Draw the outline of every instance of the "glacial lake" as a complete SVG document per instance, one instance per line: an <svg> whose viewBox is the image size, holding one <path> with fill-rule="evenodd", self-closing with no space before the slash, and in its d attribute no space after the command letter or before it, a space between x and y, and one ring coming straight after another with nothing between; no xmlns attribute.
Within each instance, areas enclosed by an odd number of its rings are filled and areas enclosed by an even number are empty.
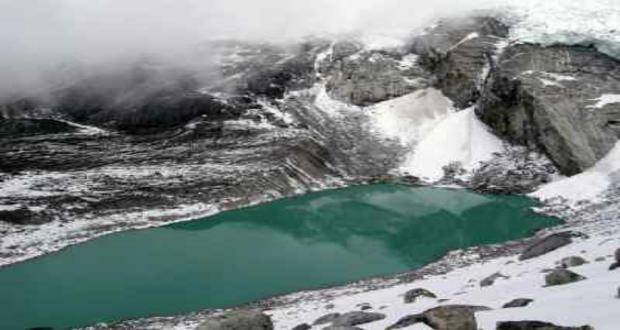
<svg viewBox="0 0 620 330"><path fill-rule="evenodd" d="M458 190L379 184L319 192L223 213L204 219L152 229L113 234L48 255L0 270L0 328L5 330L44 327L59 329L154 315L168 315L210 308L229 307L284 293L341 284L365 278L414 270L440 258L450 250L523 238L540 229L560 223L558 219L538 215L529 210L536 202L524 197L484 195Z"/></svg>

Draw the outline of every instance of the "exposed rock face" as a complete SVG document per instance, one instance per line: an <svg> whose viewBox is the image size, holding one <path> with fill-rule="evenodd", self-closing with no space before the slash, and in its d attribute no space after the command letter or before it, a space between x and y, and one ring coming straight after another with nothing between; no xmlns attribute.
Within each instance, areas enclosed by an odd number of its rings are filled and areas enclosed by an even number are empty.
<svg viewBox="0 0 620 330"><path fill-rule="evenodd" d="M454 102L456 107L465 108L474 104L480 96L480 87L484 79L485 67L489 65L489 59L497 50L497 46L508 34L508 27L492 17L465 17L465 18L445 20L412 41L410 48L414 54L420 54L420 61L423 66L435 75L435 85Z"/></svg>
<svg viewBox="0 0 620 330"><path fill-rule="evenodd" d="M429 86L428 75L417 63L417 56L410 54L405 54L396 50L386 51L364 50L361 45L351 41L335 42L327 58L321 62L321 71L327 78L326 88L330 96L338 100L361 106L365 106L396 97L404 95Z"/></svg>
<svg viewBox="0 0 620 330"><path fill-rule="evenodd" d="M524 298L517 298L519 299L515 299L503 305L502 308L513 308L524 307L528 305L534 301L532 299Z"/></svg>
<svg viewBox="0 0 620 330"><path fill-rule="evenodd" d="M571 232L562 232L560 233L556 233L545 237L535 242L526 248L523 253L519 256L519 260L525 260L537 257L572 243Z"/></svg>
<svg viewBox="0 0 620 330"><path fill-rule="evenodd" d="M406 304L415 302L419 297L436 298L438 297L433 293L428 290L421 288L416 288L406 292L404 296L404 301Z"/></svg>
<svg viewBox="0 0 620 330"><path fill-rule="evenodd" d="M546 47L530 44L517 44L507 48L493 65L488 79L485 85L477 112L480 119L494 129L495 133L511 142L539 149L546 153L564 174L571 175L576 174L590 167L608 153L619 137L620 104L615 103L597 105L597 100L605 94L615 94L620 88L620 66L617 60L600 53L593 48L573 46L554 46Z"/></svg>
<svg viewBox="0 0 620 330"><path fill-rule="evenodd" d="M569 327L559 326L551 323L538 321L508 321L506 322L499 322L496 328L498 330L593 330L593 328L589 326Z"/></svg>
<svg viewBox="0 0 620 330"><path fill-rule="evenodd" d="M558 269L553 271L545 276L545 282L547 286L554 286L567 284L587 279L585 277L571 271L564 269Z"/></svg>
<svg viewBox="0 0 620 330"><path fill-rule="evenodd" d="M273 330L273 325L270 317L258 311L236 311L209 319L200 325L196 330Z"/></svg>

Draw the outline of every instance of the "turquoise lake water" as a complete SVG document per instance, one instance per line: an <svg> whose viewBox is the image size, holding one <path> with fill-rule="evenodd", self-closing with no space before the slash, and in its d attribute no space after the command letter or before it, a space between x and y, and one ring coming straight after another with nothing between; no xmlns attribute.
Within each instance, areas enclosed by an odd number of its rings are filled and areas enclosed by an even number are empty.
<svg viewBox="0 0 620 330"><path fill-rule="evenodd" d="M529 236L539 229L557 224L559 220L535 214L530 209L535 203L525 197L480 195L469 191L380 184L325 191L223 213L201 220L152 229L110 235L39 258L0 270L0 329L9 330L44 326L58 329L153 315L168 315L210 308L229 307L284 293L339 284L368 277L398 273L416 269L440 258L450 250L505 241Z"/></svg>

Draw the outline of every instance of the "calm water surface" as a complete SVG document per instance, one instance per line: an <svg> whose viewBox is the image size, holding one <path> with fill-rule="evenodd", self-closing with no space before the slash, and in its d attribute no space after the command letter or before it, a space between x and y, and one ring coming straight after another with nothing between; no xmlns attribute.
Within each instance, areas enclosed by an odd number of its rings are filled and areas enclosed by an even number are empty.
<svg viewBox="0 0 620 330"><path fill-rule="evenodd" d="M370 185L327 191L223 213L202 220L153 229L115 234L72 247L60 252L3 269L0 273L0 328L5 330L47 326L57 329L152 315L163 315L194 311L199 309L228 307L287 292L338 284L373 276L391 274L415 269L434 261L454 249L498 242L525 237L542 228L556 224L559 220L534 214L528 209L535 204L525 197L480 195L462 190L410 187L394 185Z"/></svg>

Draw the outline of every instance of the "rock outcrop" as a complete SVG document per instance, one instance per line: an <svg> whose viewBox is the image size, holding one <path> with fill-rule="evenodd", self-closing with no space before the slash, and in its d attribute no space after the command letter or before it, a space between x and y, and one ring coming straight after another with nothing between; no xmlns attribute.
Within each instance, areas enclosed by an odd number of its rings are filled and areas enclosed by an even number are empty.
<svg viewBox="0 0 620 330"><path fill-rule="evenodd" d="M453 101L457 108L465 108L471 106L477 101L481 94L480 87L483 83L490 58L497 52L499 46L508 34L508 27L495 18L483 16L479 17L469 17L455 18L440 21L437 25L411 41L410 50L414 53L420 55L420 64L434 75L434 85Z"/></svg>
<svg viewBox="0 0 620 330"><path fill-rule="evenodd" d="M533 44L516 44L506 48L497 61L493 63L477 109L477 116L493 129L496 134L512 143L528 146L543 151L558 167L563 174L572 175L579 173L591 167L611 150L620 135L620 103L604 103L604 95L617 93L620 88L620 63L615 59L603 54L592 48L576 46L553 46L545 47Z"/></svg>
<svg viewBox="0 0 620 330"><path fill-rule="evenodd" d="M326 89L329 95L335 99L360 106L365 106L404 95L429 86L429 74L417 64L417 56L413 54L407 54L398 50L365 50L361 44L349 41L335 42L326 58L320 61L320 72L326 76Z"/></svg>

